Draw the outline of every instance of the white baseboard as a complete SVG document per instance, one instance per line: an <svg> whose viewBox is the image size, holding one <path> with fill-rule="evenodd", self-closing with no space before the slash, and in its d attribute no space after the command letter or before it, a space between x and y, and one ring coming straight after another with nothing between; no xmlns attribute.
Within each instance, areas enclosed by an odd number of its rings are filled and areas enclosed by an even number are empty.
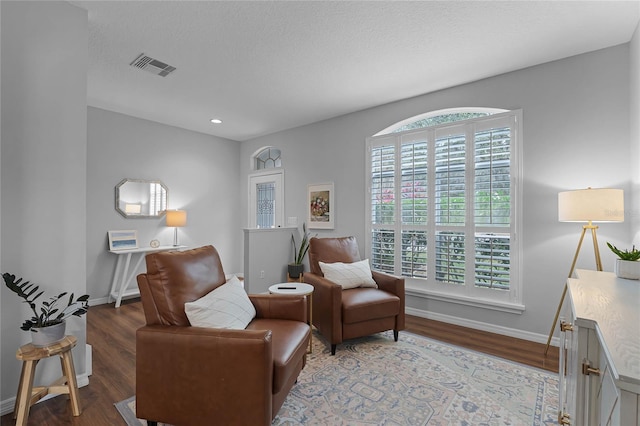
<svg viewBox="0 0 640 426"><path fill-rule="evenodd" d="M108 296L106 297L90 299L88 300L89 306L95 306L109 303L109 298Z"/></svg>
<svg viewBox="0 0 640 426"><path fill-rule="evenodd" d="M92 347L90 344L86 344L86 351L85 349L86 361L85 366L86 372L86 376L88 377L92 375Z"/></svg>
<svg viewBox="0 0 640 426"><path fill-rule="evenodd" d="M408 307L405 310L406 314L456 325L478 330L499 334L511 337L530 341L543 344L546 344L548 336L516 329L496 325L437 313L430 312ZM559 346L559 338L553 337L551 343L554 346Z"/></svg>

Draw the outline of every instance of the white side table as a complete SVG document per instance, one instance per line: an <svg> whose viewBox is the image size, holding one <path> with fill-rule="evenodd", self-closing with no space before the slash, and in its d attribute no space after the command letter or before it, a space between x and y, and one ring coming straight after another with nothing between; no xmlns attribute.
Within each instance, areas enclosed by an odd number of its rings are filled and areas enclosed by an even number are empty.
<svg viewBox="0 0 640 426"><path fill-rule="evenodd" d="M108 303L115 299L115 308L119 308L123 297L139 296L139 290L137 287L130 289L128 288L146 253L177 250L187 248L187 246L180 245L178 246L161 246L154 248L151 247L119 250L110 250L110 253L118 255L111 287L108 299ZM133 269L129 272L132 258L135 253L140 255Z"/></svg>
<svg viewBox="0 0 640 426"><path fill-rule="evenodd" d="M269 287L269 292L273 294L287 295L308 296L309 316L309 324L311 332L309 343L309 353L312 353L312 298L314 287L310 284L295 282L288 282L286 283L278 283Z"/></svg>

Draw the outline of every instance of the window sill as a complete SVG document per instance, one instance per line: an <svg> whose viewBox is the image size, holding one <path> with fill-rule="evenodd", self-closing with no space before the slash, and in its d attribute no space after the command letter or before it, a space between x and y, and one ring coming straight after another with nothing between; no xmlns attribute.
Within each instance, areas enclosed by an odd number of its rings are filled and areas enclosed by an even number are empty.
<svg viewBox="0 0 640 426"><path fill-rule="evenodd" d="M410 287L406 287L405 290L406 295L428 299L442 301L450 303L475 307L488 310L492 310L521 315L525 311L525 307L523 304L481 299L426 290L422 288Z"/></svg>

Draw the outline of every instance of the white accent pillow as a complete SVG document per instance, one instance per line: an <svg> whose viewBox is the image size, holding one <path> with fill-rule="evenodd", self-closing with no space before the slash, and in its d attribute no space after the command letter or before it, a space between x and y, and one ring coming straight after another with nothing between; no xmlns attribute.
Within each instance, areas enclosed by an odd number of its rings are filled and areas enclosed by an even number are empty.
<svg viewBox="0 0 640 426"><path fill-rule="evenodd" d="M344 289L348 289L360 287L368 287L377 288L377 283L373 280L368 259L351 263L341 263L343 262L329 263L319 262L319 265L325 278L338 284Z"/></svg>
<svg viewBox="0 0 640 426"><path fill-rule="evenodd" d="M185 303L185 312L192 326L201 327L233 329L245 329L246 327L256 315L255 309L242 285L236 277L232 277L229 281L210 292L196 301Z"/></svg>

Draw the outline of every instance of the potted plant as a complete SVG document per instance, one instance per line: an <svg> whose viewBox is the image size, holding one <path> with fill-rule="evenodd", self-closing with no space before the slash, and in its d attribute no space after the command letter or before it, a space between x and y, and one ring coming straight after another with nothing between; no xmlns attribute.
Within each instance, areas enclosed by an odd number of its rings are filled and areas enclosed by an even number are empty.
<svg viewBox="0 0 640 426"><path fill-rule="evenodd" d="M3 278L6 285L9 289L23 299L23 302L28 304L33 312L33 317L24 321L20 328L25 331L31 331L33 346L46 346L60 340L64 337L66 324L65 319L73 315L79 317L87 313L89 295L83 295L74 300L74 293L70 295L65 308L61 310L58 304L67 295L67 291L42 302L40 308L37 310L36 301L45 292L39 290L39 286L33 284L28 281L22 282L22 278L16 279L15 275L7 273L3 273Z"/></svg>
<svg viewBox="0 0 640 426"><path fill-rule="evenodd" d="M293 262L288 264L288 273L290 278L294 279L298 279L304 270L303 260L305 256L309 249L309 240L310 234L307 232L305 223L303 223L303 236L298 250L295 240L294 235L291 235L291 239L294 253Z"/></svg>
<svg viewBox="0 0 640 426"><path fill-rule="evenodd" d="M635 249L633 245L631 250L621 250L608 242L607 245L613 253L617 255L614 271L616 275L621 278L640 280L640 250Z"/></svg>

